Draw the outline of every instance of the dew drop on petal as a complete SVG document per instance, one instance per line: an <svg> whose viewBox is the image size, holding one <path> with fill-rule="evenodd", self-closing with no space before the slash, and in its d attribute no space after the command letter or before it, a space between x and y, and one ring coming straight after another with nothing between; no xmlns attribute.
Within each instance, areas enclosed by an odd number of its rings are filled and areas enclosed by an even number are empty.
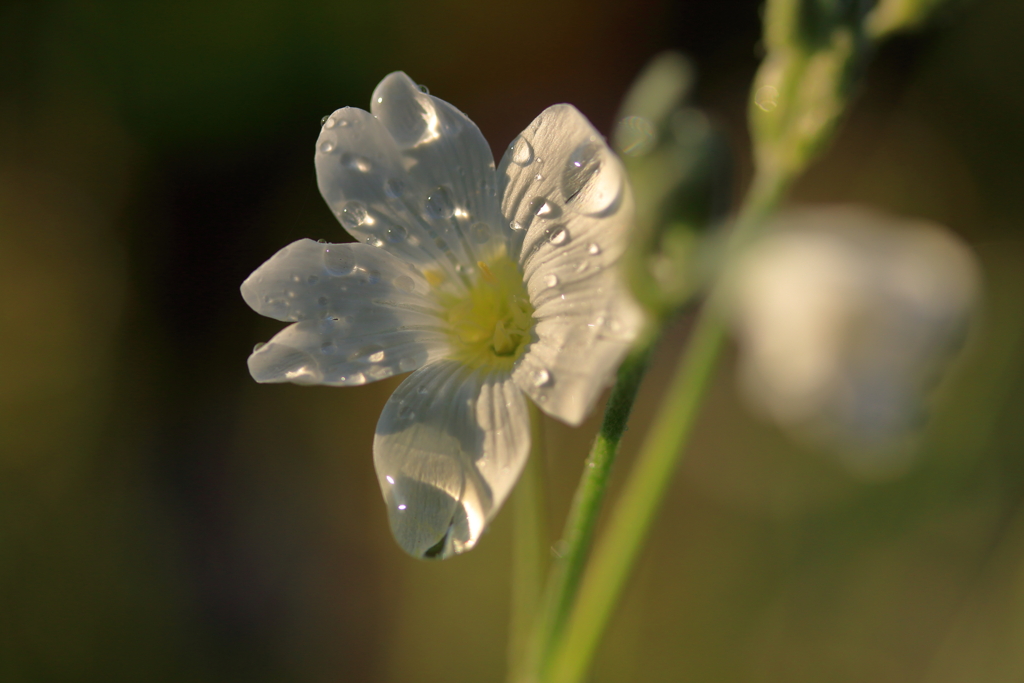
<svg viewBox="0 0 1024 683"><path fill-rule="evenodd" d="M368 350L366 357L369 362L374 363L379 363L383 361L385 357L385 350L379 347L376 347L376 350Z"/></svg>
<svg viewBox="0 0 1024 683"><path fill-rule="evenodd" d="M357 155L349 153L344 153L341 157L341 161L342 165L350 169L365 173L370 171L372 167L371 163L367 158Z"/></svg>
<svg viewBox="0 0 1024 683"><path fill-rule="evenodd" d="M418 87L421 93L425 94L429 94L430 91L426 85L420 84Z"/></svg>
<svg viewBox="0 0 1024 683"><path fill-rule="evenodd" d="M470 227L470 235L475 243L482 244L490 240L490 227L485 223L479 222Z"/></svg>
<svg viewBox="0 0 1024 683"><path fill-rule="evenodd" d="M591 243L588 248L588 253L592 255L598 255L602 252L600 246L596 243Z"/></svg>
<svg viewBox="0 0 1024 683"><path fill-rule="evenodd" d="M450 193L447 188L442 186L435 189L427 196L425 204L425 210L429 217L439 220L444 220L449 218L453 215L454 209L454 203Z"/></svg>
<svg viewBox="0 0 1024 683"><path fill-rule="evenodd" d="M561 246L567 244L570 240L570 236L568 230L562 226L557 226L549 232L549 241L552 245Z"/></svg>
<svg viewBox="0 0 1024 683"><path fill-rule="evenodd" d="M367 284L374 285L380 282L381 274L378 270L372 269L366 271L365 281Z"/></svg>
<svg viewBox="0 0 1024 683"><path fill-rule="evenodd" d="M406 275L398 275L393 281L394 286L399 289L408 293L415 291L415 284L412 278Z"/></svg>
<svg viewBox="0 0 1024 683"><path fill-rule="evenodd" d="M408 357L403 357L399 362L399 370L402 372L408 372L416 369L418 365L415 359Z"/></svg>
<svg viewBox="0 0 1024 683"><path fill-rule="evenodd" d="M322 153L331 153L335 148L333 143L329 141L325 141L320 144L319 148Z"/></svg>
<svg viewBox="0 0 1024 683"><path fill-rule="evenodd" d="M534 371L532 378L534 386L539 387L547 386L551 383L552 379L551 373L547 370L543 368Z"/></svg>
<svg viewBox="0 0 1024 683"><path fill-rule="evenodd" d="M524 230L524 226L517 221L511 221L509 227L514 231L520 231Z"/></svg>
<svg viewBox="0 0 1024 683"><path fill-rule="evenodd" d="M260 349L266 345L266 342L259 342L254 345L253 350L254 353L260 350Z"/></svg>
<svg viewBox="0 0 1024 683"><path fill-rule="evenodd" d="M621 194L624 181L621 170L608 151L600 141L595 138L580 144L571 155L563 171L562 190L566 202L584 214L602 214L614 207Z"/></svg>
<svg viewBox="0 0 1024 683"><path fill-rule="evenodd" d="M547 274L543 279L544 284L549 288L556 287L559 281L557 275L553 274Z"/></svg>
<svg viewBox="0 0 1024 683"><path fill-rule="evenodd" d="M512 144L510 148L512 152L512 161L520 166L524 166L528 165L533 161L534 155L533 149L529 142L520 135Z"/></svg>
<svg viewBox="0 0 1024 683"><path fill-rule="evenodd" d="M384 189L386 196L391 199L398 199L405 193L405 185L403 181L394 178L386 180Z"/></svg>
<svg viewBox="0 0 1024 683"><path fill-rule="evenodd" d="M343 226L349 230L359 227L365 222L367 214L365 206L361 202L355 201L350 201L343 207L339 213L339 217Z"/></svg>
<svg viewBox="0 0 1024 683"><path fill-rule="evenodd" d="M539 217L550 219L560 216L561 212L555 204L551 202L546 198L542 197L535 197L531 202L529 208L531 213Z"/></svg>
<svg viewBox="0 0 1024 683"><path fill-rule="evenodd" d="M403 225L391 225L386 232L387 241L393 244L397 244L406 240L408 236L408 231Z"/></svg>
<svg viewBox="0 0 1024 683"><path fill-rule="evenodd" d="M377 235L371 235L366 238L366 244L375 247L380 248L384 246L384 242Z"/></svg>
<svg viewBox="0 0 1024 683"><path fill-rule="evenodd" d="M406 405L399 409L398 415L399 419L404 420L411 420L415 418L415 413L414 409L410 406ZM399 508L405 507L400 505Z"/></svg>
<svg viewBox="0 0 1024 683"><path fill-rule="evenodd" d="M350 274L355 267L355 260L349 249L341 245L333 245L325 248L323 254L323 258L325 270L331 275L336 276L342 276Z"/></svg>
<svg viewBox="0 0 1024 683"><path fill-rule="evenodd" d="M334 128L334 121L329 114L321 118L321 127Z"/></svg>

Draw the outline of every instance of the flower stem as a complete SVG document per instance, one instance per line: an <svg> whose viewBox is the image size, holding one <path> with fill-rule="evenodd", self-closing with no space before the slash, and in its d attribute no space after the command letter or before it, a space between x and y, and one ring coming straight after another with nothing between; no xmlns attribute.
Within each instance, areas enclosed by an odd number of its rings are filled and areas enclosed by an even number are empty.
<svg viewBox="0 0 1024 683"><path fill-rule="evenodd" d="M590 565L579 586L578 597L566 623L563 637L554 639L548 666L543 669L540 680L561 683L577 683L587 671L597 645L643 545L655 516L692 432L704 397L713 377L726 337L726 329L720 308L721 290L716 288L702 310L684 355L605 531L595 548ZM745 243L776 207L789 181L781 176L760 176L752 186L729 241L730 252Z"/></svg>
<svg viewBox="0 0 1024 683"><path fill-rule="evenodd" d="M549 578L542 607L529 647L525 669L532 676L524 680L536 680L537 672L543 669L551 652L553 644L558 641L575 598L613 463L640 384L646 369L653 339L640 345L630 353L619 368L617 380L607 405L603 421L588 458L570 510Z"/></svg>
<svg viewBox="0 0 1024 683"><path fill-rule="evenodd" d="M546 573L549 541L544 486L544 442L542 417L534 405L530 403L531 441L531 452L513 496L514 519L512 573L511 608L508 653L510 683L518 680L531 629L540 604L544 577Z"/></svg>

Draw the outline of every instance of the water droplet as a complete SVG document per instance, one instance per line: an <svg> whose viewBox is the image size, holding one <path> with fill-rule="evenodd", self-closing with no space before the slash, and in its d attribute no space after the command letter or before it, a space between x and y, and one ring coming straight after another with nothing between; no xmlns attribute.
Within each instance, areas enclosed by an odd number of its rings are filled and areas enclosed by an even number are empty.
<svg viewBox="0 0 1024 683"><path fill-rule="evenodd" d="M576 272L581 273L588 269L589 265L587 261L584 260L579 262L575 268Z"/></svg>
<svg viewBox="0 0 1024 683"><path fill-rule="evenodd" d="M348 127L351 123L347 120L340 120L340 118L336 124L340 127Z"/></svg>
<svg viewBox="0 0 1024 683"><path fill-rule="evenodd" d="M559 281L557 275L553 274L547 274L543 279L544 284L549 288L556 287Z"/></svg>
<svg viewBox="0 0 1024 683"><path fill-rule="evenodd" d="M408 293L415 291L415 283L412 278L406 275L398 275L393 281L394 286L399 289Z"/></svg>
<svg viewBox="0 0 1024 683"><path fill-rule="evenodd" d="M421 93L428 94L430 92L427 86L422 84L421 83L418 87Z"/></svg>
<svg viewBox="0 0 1024 683"><path fill-rule="evenodd" d="M598 139L594 138L579 145L571 155L563 171L562 190L566 202L581 212L587 214L603 214L616 207L624 182L621 168L610 152Z"/></svg>
<svg viewBox="0 0 1024 683"><path fill-rule="evenodd" d="M443 220L450 218L453 214L454 210L454 203L450 193L447 188L442 186L435 189L426 197L425 208L426 212L432 219Z"/></svg>
<svg viewBox="0 0 1024 683"><path fill-rule="evenodd" d="M352 272L355 267L355 260L349 249L343 245L332 245L324 249L323 258L325 270L331 275L336 276L342 276L347 275Z"/></svg>
<svg viewBox="0 0 1024 683"><path fill-rule="evenodd" d="M380 248L384 246L384 241L375 235L369 235L366 239L366 244L375 247Z"/></svg>
<svg viewBox="0 0 1024 683"><path fill-rule="evenodd" d="M543 180L543 176L542 174L538 174L534 176L536 181L540 181Z"/></svg>
<svg viewBox="0 0 1024 683"><path fill-rule="evenodd" d="M551 373L547 370L542 368L533 372L533 385L539 388L540 387L548 386L552 381Z"/></svg>
<svg viewBox="0 0 1024 683"><path fill-rule="evenodd" d="M357 155L349 153L344 153L341 157L341 164L350 169L365 173L370 171L372 167L371 163L367 158Z"/></svg>
<svg viewBox="0 0 1024 683"><path fill-rule="evenodd" d="M410 357L403 357L399 362L399 370L402 372L408 372L416 369L418 365L417 361Z"/></svg>
<svg viewBox="0 0 1024 683"><path fill-rule="evenodd" d="M329 153L333 151L335 147L333 143L329 141L325 141L321 143L319 148L322 153Z"/></svg>
<svg viewBox="0 0 1024 683"><path fill-rule="evenodd" d="M361 385L366 383L366 378L364 374L360 372L356 372L349 376L347 380L347 385ZM346 381L343 378L342 381Z"/></svg>
<svg viewBox="0 0 1024 683"><path fill-rule="evenodd" d="M253 350L254 353L258 351L266 345L266 342L259 342L254 345Z"/></svg>
<svg viewBox="0 0 1024 683"><path fill-rule="evenodd" d="M477 244L482 244L490 240L491 234L489 226L485 223L480 222L473 225L470 229L470 236Z"/></svg>
<svg viewBox="0 0 1024 683"><path fill-rule="evenodd" d="M355 201L351 201L344 206L339 214L340 219L342 224L346 229L351 230L356 228L363 224L366 219L367 214L365 206L361 202Z"/></svg>
<svg viewBox="0 0 1024 683"><path fill-rule="evenodd" d="M385 184L385 188L384 188L386 196L391 199L398 199L405 193L405 185L403 181L396 179L388 179Z"/></svg>
<svg viewBox="0 0 1024 683"><path fill-rule="evenodd" d="M546 197L537 197L531 200L529 207L530 212L541 218L550 219L556 218L561 215L561 211L556 204L552 203Z"/></svg>
<svg viewBox="0 0 1024 683"><path fill-rule="evenodd" d="M322 127L332 128L334 125L334 121L329 114L321 118L321 124Z"/></svg>
<svg viewBox="0 0 1024 683"><path fill-rule="evenodd" d="M333 355L337 350L337 348L333 342L328 341L323 343L320 348L321 352L326 355Z"/></svg>
<svg viewBox="0 0 1024 683"><path fill-rule="evenodd" d="M550 243L556 246L562 246L570 241L570 236L568 230L563 226L555 226L549 230L548 239Z"/></svg>
<svg viewBox="0 0 1024 683"><path fill-rule="evenodd" d="M398 415L399 419L406 420L411 420L415 418L415 413L414 409L410 406L407 405L399 409ZM402 509L404 506L400 505L398 509Z"/></svg>
<svg viewBox="0 0 1024 683"><path fill-rule="evenodd" d="M602 252L600 246L596 243L591 243L588 248L588 253L592 255L598 255Z"/></svg>
<svg viewBox="0 0 1024 683"><path fill-rule="evenodd" d="M756 91L753 99L756 106L765 112L770 112L776 109L779 92L777 88L771 85L766 85L761 87Z"/></svg>
<svg viewBox="0 0 1024 683"><path fill-rule="evenodd" d="M366 350L366 359L372 363L379 363L383 361L385 357L385 350L378 346Z"/></svg>
<svg viewBox="0 0 1024 683"><path fill-rule="evenodd" d="M517 221L512 221L509 226L513 231L520 231L524 230L524 226Z"/></svg>
<svg viewBox="0 0 1024 683"><path fill-rule="evenodd" d="M328 297L324 296L320 296L317 301L319 306L324 307L328 305L329 301Z"/></svg>
<svg viewBox="0 0 1024 683"><path fill-rule="evenodd" d="M381 274L378 270L372 269L364 271L366 272L365 282L368 284L374 285L380 282Z"/></svg>
<svg viewBox="0 0 1024 683"><path fill-rule="evenodd" d="M386 232L387 241L393 244L397 244L406 240L408 236L408 232L404 226L400 225L391 225Z"/></svg>
<svg viewBox="0 0 1024 683"><path fill-rule="evenodd" d="M519 135L510 147L512 154L512 161L518 165L525 166L529 164L533 161L534 155L533 149L529 142Z"/></svg>
<svg viewBox="0 0 1024 683"><path fill-rule="evenodd" d="M317 242L320 244L327 244L327 241L328 240L320 238L322 239L318 239Z"/></svg>

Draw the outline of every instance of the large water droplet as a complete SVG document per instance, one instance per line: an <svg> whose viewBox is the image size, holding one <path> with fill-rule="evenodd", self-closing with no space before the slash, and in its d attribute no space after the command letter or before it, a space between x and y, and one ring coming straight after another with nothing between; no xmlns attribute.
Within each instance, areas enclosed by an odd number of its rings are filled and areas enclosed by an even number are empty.
<svg viewBox="0 0 1024 683"><path fill-rule="evenodd" d="M334 121L331 117L331 115L327 115L321 118L321 127L334 128Z"/></svg>
<svg viewBox="0 0 1024 683"><path fill-rule="evenodd" d="M419 84L418 88L422 94L429 94L429 90L427 86L423 84Z"/></svg>
<svg viewBox="0 0 1024 683"><path fill-rule="evenodd" d="M562 182L562 190L566 203L585 214L601 214L615 208L622 191L623 181L621 168L604 144L595 138L587 141L578 146L571 155L563 171Z"/></svg>
<svg viewBox="0 0 1024 683"><path fill-rule="evenodd" d="M375 247L380 248L384 246L383 240L379 237L375 235L369 235L366 239L366 244Z"/></svg>
<svg viewBox="0 0 1024 683"><path fill-rule="evenodd" d="M533 148L527 140L519 135L510 147L512 155L512 161L518 165L525 166L531 163L534 158Z"/></svg>
<svg viewBox="0 0 1024 683"><path fill-rule="evenodd" d="M334 144L330 141L324 141L319 145L319 150L323 153L331 153L335 148Z"/></svg>
<svg viewBox="0 0 1024 683"><path fill-rule="evenodd" d="M551 244L557 246L562 246L566 244L570 241L570 235L567 229L563 226L553 226L548 233L548 239Z"/></svg>
<svg viewBox="0 0 1024 683"><path fill-rule="evenodd" d="M330 245L324 249L323 258L325 270L331 275L336 276L344 276L350 274L353 270L355 266L355 259L348 248L343 245Z"/></svg>
<svg viewBox="0 0 1024 683"><path fill-rule="evenodd" d="M408 357L403 357L399 362L399 370L402 372L408 372L416 369L419 364L414 358Z"/></svg>
<svg viewBox="0 0 1024 683"><path fill-rule="evenodd" d="M364 173L371 171L372 166L369 160L365 157L345 152L341 157L341 162L344 167Z"/></svg>
<svg viewBox="0 0 1024 683"><path fill-rule="evenodd" d="M425 210L429 217L439 220L445 220L451 217L454 211L454 203L450 193L447 188L442 186L437 188L431 192L426 199L425 206Z"/></svg>
<svg viewBox="0 0 1024 683"><path fill-rule="evenodd" d="M542 368L537 370L533 374L532 379L534 386L539 387L547 386L552 383L552 375L547 369Z"/></svg>
<svg viewBox="0 0 1024 683"><path fill-rule="evenodd" d="M346 229L351 230L356 228L363 224L366 219L367 213L365 206L361 202L355 201L349 201L341 210L339 214L340 221Z"/></svg>

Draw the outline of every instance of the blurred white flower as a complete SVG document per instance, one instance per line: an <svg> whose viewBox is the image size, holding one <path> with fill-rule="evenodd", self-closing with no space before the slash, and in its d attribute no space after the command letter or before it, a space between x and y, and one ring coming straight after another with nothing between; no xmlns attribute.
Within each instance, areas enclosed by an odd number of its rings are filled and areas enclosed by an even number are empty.
<svg viewBox="0 0 1024 683"><path fill-rule="evenodd" d="M854 207L796 209L779 217L766 232L767 236L740 259L732 276L734 313L740 344L740 379L748 399L762 413L818 443L836 446L848 467L873 475L902 465L892 447L922 422L925 396L965 337L969 317L980 291L980 272L971 251L955 235L936 225L922 221L909 221Z"/></svg>
<svg viewBox="0 0 1024 683"><path fill-rule="evenodd" d="M395 538L404 550L416 557L444 557L471 549L518 479L530 449L528 396L547 414L573 425L580 423L610 380L643 321L613 265L624 251L634 203L621 165L589 122L571 105L550 106L512 143L496 171L489 146L474 123L448 103L426 93L401 71L386 76L373 93L371 111L341 108L323 122L315 156L319 190L345 229L361 243L331 244L300 240L281 250L242 283L243 298L257 313L293 323L251 354L248 367L256 381L354 386L415 370L388 400L375 431L374 461Z"/></svg>

